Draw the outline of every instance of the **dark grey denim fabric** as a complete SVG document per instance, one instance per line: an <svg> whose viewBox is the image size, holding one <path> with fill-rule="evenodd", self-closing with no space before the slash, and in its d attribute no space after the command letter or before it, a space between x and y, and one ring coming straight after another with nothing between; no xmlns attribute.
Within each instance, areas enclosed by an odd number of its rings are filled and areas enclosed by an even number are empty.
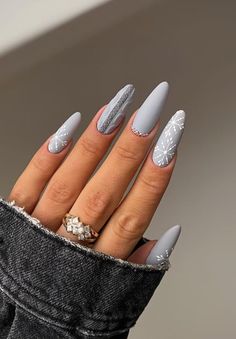
<svg viewBox="0 0 236 339"><path fill-rule="evenodd" d="M165 270L159 270L149 265L140 265L129 263L95 251L71 241L52 232L37 221L18 208L0 199L0 339L60 339L64 338L103 339L122 339L127 338L130 328L134 325L155 291L165 273Z"/></svg>

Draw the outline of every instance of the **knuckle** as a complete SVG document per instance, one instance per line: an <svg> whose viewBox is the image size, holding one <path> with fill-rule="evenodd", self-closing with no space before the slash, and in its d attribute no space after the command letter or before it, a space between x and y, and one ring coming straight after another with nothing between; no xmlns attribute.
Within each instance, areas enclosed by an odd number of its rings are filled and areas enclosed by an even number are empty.
<svg viewBox="0 0 236 339"><path fill-rule="evenodd" d="M57 179L53 179L55 180L49 185L47 193L47 198L52 201L62 204L67 203L73 198L72 191L71 191L66 183Z"/></svg>
<svg viewBox="0 0 236 339"><path fill-rule="evenodd" d="M140 160L139 159L139 153L134 150L129 149L126 147L122 145L117 145L116 150L117 155L123 159L134 161Z"/></svg>
<svg viewBox="0 0 236 339"><path fill-rule="evenodd" d="M164 180L163 180L159 178L157 180L157 178L142 176L140 176L139 180L141 183L143 187L144 191L152 194L157 195L161 194L163 190L165 185L164 184Z"/></svg>
<svg viewBox="0 0 236 339"><path fill-rule="evenodd" d="M41 172L42 176L43 174L48 175L48 173L51 169L51 165L52 165L47 156L46 156L42 154L39 154L35 157L33 157L32 162L33 167L37 170Z"/></svg>
<svg viewBox="0 0 236 339"><path fill-rule="evenodd" d="M30 200L28 196L24 191L20 190L17 188L13 188L8 198L9 202L10 201L14 200L17 204L27 206Z"/></svg>
<svg viewBox="0 0 236 339"><path fill-rule="evenodd" d="M88 138L90 137L82 137L80 140L80 145L82 154L91 154L93 156L97 155L101 152L100 151L98 147L95 142L90 139Z"/></svg>
<svg viewBox="0 0 236 339"><path fill-rule="evenodd" d="M117 219L112 225L113 232L115 235L123 240L129 241L136 240L142 236L143 235L143 231L145 228L145 224L146 223L142 222L142 218L138 215L130 214L120 214L117 218Z"/></svg>
<svg viewBox="0 0 236 339"><path fill-rule="evenodd" d="M110 204L111 200L109 196L106 192L99 191L95 192L94 192L87 197L85 202L84 213L91 219L96 220L100 218L102 216L107 214L107 210Z"/></svg>

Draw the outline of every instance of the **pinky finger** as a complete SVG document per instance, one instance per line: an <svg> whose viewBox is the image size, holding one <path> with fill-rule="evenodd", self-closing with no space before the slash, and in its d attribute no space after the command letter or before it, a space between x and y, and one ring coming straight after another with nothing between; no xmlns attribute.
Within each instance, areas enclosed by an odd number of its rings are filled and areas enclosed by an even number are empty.
<svg viewBox="0 0 236 339"><path fill-rule="evenodd" d="M24 207L24 208L29 214L33 211L39 199L44 188L54 173L63 161L71 147L73 135L81 120L81 113L75 113L69 117L57 131L54 135L47 139L35 154L25 169L16 182L7 199L10 201L14 200L18 206Z"/></svg>
<svg viewBox="0 0 236 339"><path fill-rule="evenodd" d="M149 241L140 247L136 250L128 257L127 261L139 264L147 264L155 266L162 265L167 261L171 254L181 233L181 226L177 225L168 229L162 236L158 241L153 240Z"/></svg>

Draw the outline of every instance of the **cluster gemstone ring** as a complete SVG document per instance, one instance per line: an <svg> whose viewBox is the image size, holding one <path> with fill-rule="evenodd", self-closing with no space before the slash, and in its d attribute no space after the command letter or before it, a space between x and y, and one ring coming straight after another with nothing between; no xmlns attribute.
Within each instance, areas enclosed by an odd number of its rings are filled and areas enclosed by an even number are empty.
<svg viewBox="0 0 236 339"><path fill-rule="evenodd" d="M64 217L62 222L67 231L73 234L78 236L78 240L83 241L90 243L91 243L95 242L99 235L92 227L91 225L85 224L81 221L79 217L71 214L67 213Z"/></svg>

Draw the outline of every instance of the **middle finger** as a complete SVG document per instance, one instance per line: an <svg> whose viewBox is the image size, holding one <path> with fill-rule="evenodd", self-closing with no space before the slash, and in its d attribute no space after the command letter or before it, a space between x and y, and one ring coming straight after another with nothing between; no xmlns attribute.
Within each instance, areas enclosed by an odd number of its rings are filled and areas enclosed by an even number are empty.
<svg viewBox="0 0 236 339"><path fill-rule="evenodd" d="M79 216L83 223L89 224L97 231L99 231L111 215L121 200L124 193L148 151L157 131L158 127L157 123L164 104L166 100L169 86L166 82L161 82L148 97L135 115L130 120L106 160L94 176L90 180L81 193L70 211L71 214ZM58 231L59 235L63 235L75 240L76 238L73 234L69 234L62 225Z"/></svg>

